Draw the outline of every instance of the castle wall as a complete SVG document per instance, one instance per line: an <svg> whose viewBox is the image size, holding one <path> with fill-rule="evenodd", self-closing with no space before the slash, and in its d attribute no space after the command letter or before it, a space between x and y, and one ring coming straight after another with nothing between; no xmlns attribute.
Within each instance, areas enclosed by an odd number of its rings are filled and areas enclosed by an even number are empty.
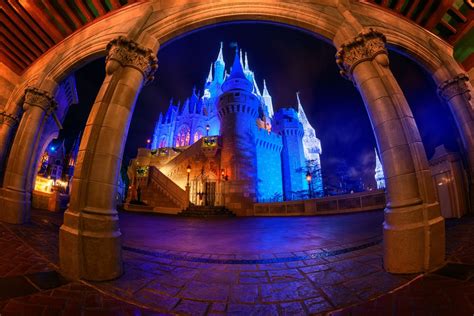
<svg viewBox="0 0 474 316"><path fill-rule="evenodd" d="M258 129L256 135L256 146L257 168L257 197L258 201L269 201L281 199L283 193L282 180L282 167L281 160L282 140L281 136L275 133L268 133L268 131L264 129Z"/></svg>

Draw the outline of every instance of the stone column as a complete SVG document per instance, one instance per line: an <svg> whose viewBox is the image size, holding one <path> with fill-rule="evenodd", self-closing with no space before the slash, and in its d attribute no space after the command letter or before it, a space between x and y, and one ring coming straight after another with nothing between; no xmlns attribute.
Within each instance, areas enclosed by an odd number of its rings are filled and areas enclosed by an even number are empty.
<svg viewBox="0 0 474 316"><path fill-rule="evenodd" d="M16 127L19 122L19 118L15 115L4 111L0 111L0 185L1 185L3 178L5 164L5 160L9 151L10 140L14 131Z"/></svg>
<svg viewBox="0 0 474 316"><path fill-rule="evenodd" d="M384 265L386 270L393 273L413 273L426 271L443 264L445 255L445 241L444 220L441 216L424 148L410 108L399 86L390 70L384 35L372 29L362 31L353 39L342 44L336 56L342 75L353 81L360 92L366 107L374 132L381 157L387 186L387 203L383 227L384 235Z"/></svg>
<svg viewBox="0 0 474 316"><path fill-rule="evenodd" d="M11 223L20 224L28 221L30 217L31 197L31 187L29 187L32 167L35 163L34 158L37 157L38 144L46 122L52 111L56 109L57 105L52 95L46 91L35 88L27 88L23 108L24 112L10 152L4 178L3 185L0 194L0 220Z"/></svg>
<svg viewBox="0 0 474 316"><path fill-rule="evenodd" d="M469 183L468 184L470 196L470 202L471 212L474 212L474 109L471 98L471 94L469 82L469 77L465 74L459 74L453 78L445 81L438 85L438 90L439 96L447 103L455 120L462 140L469 171L468 179Z"/></svg>
<svg viewBox="0 0 474 316"><path fill-rule="evenodd" d="M137 97L145 81L152 80L152 75L157 67L156 53L158 49L156 39L151 50L125 37L120 37L111 41L107 47L106 76L92 109L82 137L73 178L70 205L64 216L64 223L60 229L60 265L64 274L70 277L98 281L116 278L122 275L121 238L116 207L117 182L130 122Z"/></svg>

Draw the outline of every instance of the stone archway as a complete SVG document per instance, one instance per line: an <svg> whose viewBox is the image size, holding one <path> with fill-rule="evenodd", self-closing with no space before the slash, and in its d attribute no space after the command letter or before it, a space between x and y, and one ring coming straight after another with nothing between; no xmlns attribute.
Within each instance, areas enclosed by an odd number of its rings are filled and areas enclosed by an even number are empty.
<svg viewBox="0 0 474 316"><path fill-rule="evenodd" d="M385 41L407 51L433 72L440 65L450 66L449 75L454 72L450 48L432 34L381 10L345 0L303 4L299 2L270 0L257 2L233 1L196 1L183 5L176 1L143 3L123 10L77 32L43 56L27 70L23 77L38 76L35 85L40 86L48 80L58 82L70 71L90 58L108 53L106 78L97 98L81 143L81 151L74 179L75 183L70 206L61 231L61 266L66 274L73 277L100 280L115 278L121 274L120 234L114 201L115 180L136 96L151 73L155 63L153 56L158 48L158 42L162 43L200 27L226 21L251 20L277 22L310 31L333 43L340 49L339 62L342 70L357 86L363 97L373 125L388 177L388 204L385 227L385 266L391 272L417 272L427 270L442 263L444 259L444 226L435 197L423 147L408 105L389 68L385 47ZM13 113L19 100L28 84L23 80L11 96L6 110ZM413 36L405 37L399 34L401 29ZM434 44L438 49L435 55L430 51ZM21 139L17 136L14 143L20 147ZM5 132L0 132L1 140L7 137Z"/></svg>

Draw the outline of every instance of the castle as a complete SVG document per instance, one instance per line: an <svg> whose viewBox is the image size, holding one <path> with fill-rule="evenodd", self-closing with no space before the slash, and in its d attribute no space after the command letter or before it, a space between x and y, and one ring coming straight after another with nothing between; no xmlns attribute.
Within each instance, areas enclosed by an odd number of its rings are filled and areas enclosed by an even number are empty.
<svg viewBox="0 0 474 316"><path fill-rule="evenodd" d="M132 160L129 171L133 186L140 186L140 177L147 177L150 167L155 167L154 175L163 174L182 189L187 189L191 202L198 203L222 204L240 215L245 215L255 202L302 199L302 198L322 196L323 190L320 162L321 144L306 116L298 93L296 106L284 108L274 112L272 98L264 80L262 93L257 83L254 72L250 69L247 54L237 50L230 73L227 73L222 44L215 62L211 64L202 94L193 89L191 96L182 104L171 102L165 115L160 114L154 130L152 141L148 149L141 148L136 159ZM143 191L143 198L156 199L156 195ZM203 194L207 196L202 203Z"/></svg>

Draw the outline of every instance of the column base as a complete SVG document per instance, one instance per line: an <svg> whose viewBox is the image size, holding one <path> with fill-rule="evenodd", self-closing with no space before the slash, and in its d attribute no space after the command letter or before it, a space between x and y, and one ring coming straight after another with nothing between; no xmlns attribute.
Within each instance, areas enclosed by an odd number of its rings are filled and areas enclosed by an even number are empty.
<svg viewBox="0 0 474 316"><path fill-rule="evenodd" d="M2 188L0 191L0 221L2 221L13 224L22 224L27 222L30 220L31 210L31 194L27 192L18 191L7 188Z"/></svg>
<svg viewBox="0 0 474 316"><path fill-rule="evenodd" d="M445 261L445 231L444 218L440 215L439 203L432 204L424 204L394 209L385 208L384 235L384 266L386 271L392 273L402 274L426 272L443 265Z"/></svg>
<svg viewBox="0 0 474 316"><path fill-rule="evenodd" d="M102 281L111 280L120 277L123 272L122 260L121 235L118 223L118 216L115 210L111 211L85 209L80 212L74 212L67 210L64 215L64 224L60 227L59 242L59 249L60 267L63 274L68 277L75 279L83 279L93 281Z"/></svg>

